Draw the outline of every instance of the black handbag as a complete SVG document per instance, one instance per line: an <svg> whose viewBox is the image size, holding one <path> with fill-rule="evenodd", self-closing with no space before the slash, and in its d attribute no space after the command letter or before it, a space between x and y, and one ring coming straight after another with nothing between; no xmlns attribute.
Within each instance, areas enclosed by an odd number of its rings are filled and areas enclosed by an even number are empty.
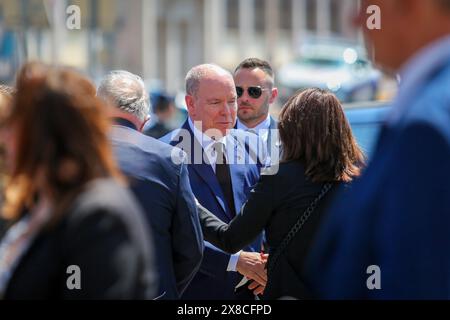
<svg viewBox="0 0 450 320"><path fill-rule="evenodd" d="M326 183L319 194L311 203L298 219L284 238L281 243L276 249L274 253L269 256L269 260L267 264L267 269L268 279L263 298L266 299L276 299L284 297L288 297L300 299L306 299L311 298L309 291L287 258L286 249L300 229L302 228L317 206L319 202L333 186L331 183Z"/></svg>

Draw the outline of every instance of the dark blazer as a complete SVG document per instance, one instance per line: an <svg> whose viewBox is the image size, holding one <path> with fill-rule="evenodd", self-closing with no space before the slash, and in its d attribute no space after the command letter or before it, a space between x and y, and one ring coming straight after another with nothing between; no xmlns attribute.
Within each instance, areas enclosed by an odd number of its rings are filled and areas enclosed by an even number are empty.
<svg viewBox="0 0 450 320"><path fill-rule="evenodd" d="M397 120L391 119L384 126L371 161L361 179L353 184L351 192L345 197L339 197L333 205L320 233L315 250L309 259L307 270L314 288L320 298L331 299L450 299L450 94L450 48L448 44L432 57L440 56L440 61L434 61L432 68L424 63L414 65L414 79L404 77L400 95L394 103L393 110L399 112ZM379 275L381 290L369 290L367 282L374 284L376 273ZM368 267L379 266L378 272Z"/></svg>
<svg viewBox="0 0 450 320"><path fill-rule="evenodd" d="M228 205L219 183L210 164L202 162L203 156L203 150L190 128L187 120L180 131L178 130L163 138L163 141L169 141L172 145L176 145L184 150L188 155L189 162L188 166L190 183L196 198L201 204L222 220L228 222L232 219L233 215ZM235 287L243 277L239 273L226 271L230 258L229 254L209 243L205 242L204 258L199 271L183 296L183 299L254 299L253 293L248 290L244 290L235 295ZM228 159L234 158L234 164L230 164L230 170L235 206L235 212L238 212L248 196L252 187L257 181L259 177L259 168L257 158L250 164L238 164L237 158L242 160L249 157L249 153L253 146L246 146L241 138L243 133L239 130L235 130L227 136L227 155ZM251 252L260 252L261 246L261 236L256 236L253 243L249 243L243 250ZM254 149L252 154L257 154Z"/></svg>
<svg viewBox="0 0 450 320"><path fill-rule="evenodd" d="M19 262L8 284L4 298L9 299L145 299L152 298L156 292L156 278L154 267L153 247L144 226L142 213L131 193L111 179L97 179L90 183L74 201L69 210L55 226L40 233ZM72 265L79 266L81 273L81 289L69 290L66 283L71 274L67 274L67 268Z"/></svg>
<svg viewBox="0 0 450 320"><path fill-rule="evenodd" d="M164 299L178 299L191 281L200 266L203 252L203 238L199 222L194 197L189 182L188 171L183 159L178 153L174 152L174 148L153 138L147 136L137 131L131 123L125 120L119 120L121 125L114 125L111 136L113 148L121 170L131 179L130 186L144 210L147 220L153 231L160 282L159 296Z"/></svg>
<svg viewBox="0 0 450 320"><path fill-rule="evenodd" d="M223 222L204 210L199 210L200 218L205 238L206 239L227 252L234 253L253 241L264 229L268 246L269 262L273 253L300 216L321 191L323 184L314 183L305 177L303 165L296 161L280 163L279 172L275 175L262 175L260 180L251 193L240 214L228 224ZM326 207L333 192L329 192L324 197L306 223L287 248L287 259L301 279L302 277L302 270L305 258L309 251L318 226L321 221ZM265 295L271 297L273 293L266 290ZM310 295L305 290L304 296ZM280 297L285 294L281 292Z"/></svg>

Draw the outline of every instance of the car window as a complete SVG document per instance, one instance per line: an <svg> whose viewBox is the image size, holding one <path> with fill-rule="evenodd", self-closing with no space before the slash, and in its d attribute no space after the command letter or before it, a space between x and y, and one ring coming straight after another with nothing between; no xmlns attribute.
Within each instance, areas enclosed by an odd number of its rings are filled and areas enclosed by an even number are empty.
<svg viewBox="0 0 450 320"><path fill-rule="evenodd" d="M382 103L376 103L369 107L357 105L350 108L346 107L345 110L346 116L351 126L354 135L360 147L362 148L369 160L373 154L379 135L381 127L389 113L390 108L387 102Z"/></svg>
<svg viewBox="0 0 450 320"><path fill-rule="evenodd" d="M355 137L359 145L364 152L366 156L370 159L373 153L379 134L381 127L381 123L377 122L372 123L356 124L351 124L352 130Z"/></svg>
<svg viewBox="0 0 450 320"><path fill-rule="evenodd" d="M344 64L343 60L334 59L320 58L302 58L297 60L297 62L306 65L318 65L330 67L336 67L340 66Z"/></svg>

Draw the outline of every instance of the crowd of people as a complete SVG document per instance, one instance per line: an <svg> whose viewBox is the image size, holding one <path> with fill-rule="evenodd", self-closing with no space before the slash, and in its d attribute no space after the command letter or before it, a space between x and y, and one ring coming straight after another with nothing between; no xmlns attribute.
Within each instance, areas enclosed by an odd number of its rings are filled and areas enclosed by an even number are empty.
<svg viewBox="0 0 450 320"><path fill-rule="evenodd" d="M187 120L176 130L157 129L160 140L146 135L151 103L142 78L123 69L106 73L97 89L88 78L69 68L34 62L23 64L14 87L0 86L0 141L2 145L0 248L0 299L118 299L249 300L291 298L300 299L389 299L426 298L450 299L450 188L446 183L450 171L450 0L371 0L383 10L382 30L366 29L363 9L358 17L377 64L401 78L399 94L384 125L375 152L369 164L355 139L340 102L332 92L312 87L293 94L283 107L277 121L268 112L278 95L272 64L256 57L243 60L232 73L213 63L194 66L186 75ZM367 269L376 265L382 285L369 286ZM422 32L410 33L411 24ZM362 8L366 8L370 1L362 0Z"/></svg>

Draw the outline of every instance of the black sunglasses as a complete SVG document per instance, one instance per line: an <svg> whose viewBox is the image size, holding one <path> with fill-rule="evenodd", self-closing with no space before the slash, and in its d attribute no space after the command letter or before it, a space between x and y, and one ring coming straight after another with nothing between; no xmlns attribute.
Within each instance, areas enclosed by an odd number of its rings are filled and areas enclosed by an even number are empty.
<svg viewBox="0 0 450 320"><path fill-rule="evenodd" d="M263 91L268 90L257 86L250 86L252 87L248 87L247 90L248 95L252 98L257 99L261 96ZM236 87L237 97L239 98L243 95L244 91L245 90L241 87Z"/></svg>

